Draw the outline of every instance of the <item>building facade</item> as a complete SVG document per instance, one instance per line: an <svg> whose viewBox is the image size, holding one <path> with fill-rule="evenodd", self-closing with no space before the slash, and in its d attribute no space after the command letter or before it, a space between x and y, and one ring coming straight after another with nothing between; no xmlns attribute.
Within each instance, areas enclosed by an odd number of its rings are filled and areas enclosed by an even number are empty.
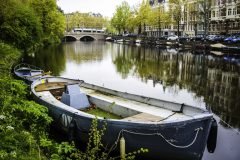
<svg viewBox="0 0 240 160"><path fill-rule="evenodd" d="M164 11L170 13L171 20L172 23L168 24L164 24L164 22L160 27L158 26L148 26L147 31L149 36L153 35L156 36L160 36L158 35L164 36L173 35L177 35L177 31L178 27L176 22L174 22L174 17L176 13L175 12L171 12L170 10L175 8L174 6L180 7L181 12L179 14L181 15L177 15L179 19L179 31L180 31L179 35L182 36L188 35L189 36L201 35L204 34L204 15L199 13L204 11L200 10L204 7L202 7L203 3L197 3L198 0L189 0L183 1L185 0L179 0L180 5L176 4L170 4L168 0L150 0L150 6L151 5L153 10L159 9Z"/></svg>
<svg viewBox="0 0 240 160"><path fill-rule="evenodd" d="M240 31L240 0L211 0L210 20L209 30L209 34L228 34L239 33Z"/></svg>
<svg viewBox="0 0 240 160"><path fill-rule="evenodd" d="M194 36L198 35L202 35L205 33L205 29L204 27L206 22L205 20L205 16L207 16L207 12L205 7L204 9L204 3L199 3L199 1L197 0L187 0L183 6L183 9L182 22L184 25L183 35L187 35L191 37Z"/></svg>
<svg viewBox="0 0 240 160"><path fill-rule="evenodd" d="M191 37L196 35L201 36L211 34L227 34L240 33L240 0L179 0L181 7L181 16L179 32L180 30L180 36L184 36L186 35ZM161 26L148 26L146 29L148 36L154 36L156 37L170 35L177 35L177 27L176 22L167 25L163 23ZM150 0L150 4L153 10L155 9L162 8L160 9L167 12L171 4L168 3L168 0Z"/></svg>
<svg viewBox="0 0 240 160"><path fill-rule="evenodd" d="M158 37L165 36L173 35L177 35L177 25L174 23L167 23L161 20L161 16L158 17L159 21L159 24L155 26L146 26L146 31L148 36ZM153 10L160 12L160 15L162 15L167 12L169 12L169 5L168 0L150 0L149 3ZM183 35L183 32L184 28L182 19L181 18L180 25L180 29L179 27L180 33L180 35ZM170 16L171 19L174 17ZM171 21L173 21L172 19Z"/></svg>

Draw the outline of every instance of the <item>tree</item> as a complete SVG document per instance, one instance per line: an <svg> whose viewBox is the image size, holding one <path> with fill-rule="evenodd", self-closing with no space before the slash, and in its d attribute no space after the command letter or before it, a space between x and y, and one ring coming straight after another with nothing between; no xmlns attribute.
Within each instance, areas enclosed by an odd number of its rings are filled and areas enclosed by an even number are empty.
<svg viewBox="0 0 240 160"><path fill-rule="evenodd" d="M191 3L188 3L186 6L188 9L189 14L191 18L190 18L194 27L195 35L199 34L198 33L198 26L202 26L202 27L204 30L204 37L207 33L207 30L209 21L208 20L209 12L211 4L211 2L206 0L197 0Z"/></svg>
<svg viewBox="0 0 240 160"><path fill-rule="evenodd" d="M200 22L199 21L200 16L199 18L198 4L195 0L193 3L189 3L187 7L189 12L191 23L193 25L194 29L195 37L197 34L198 30L196 29L198 29L197 25L198 26Z"/></svg>
<svg viewBox="0 0 240 160"><path fill-rule="evenodd" d="M71 31L72 30L76 27L89 28L95 28L100 29L104 28L107 24L107 20L101 16L97 16L87 13L73 12L75 13L68 14L66 15L67 21L67 31Z"/></svg>
<svg viewBox="0 0 240 160"><path fill-rule="evenodd" d="M150 15L152 14L152 10L151 8L148 0L144 1L146 0L143 0L138 10L136 16L137 14L136 18L136 22L139 27L139 33L143 32L141 30L142 24L144 28L144 35L146 31L146 24L148 24L149 23L151 18L150 18L151 16Z"/></svg>
<svg viewBox="0 0 240 160"><path fill-rule="evenodd" d="M40 42L42 33L42 30L40 21L36 15L34 11L28 4L24 4L20 1L14 0L3 0L0 6L0 31L1 29L0 39L7 43L11 43L15 46L25 51L29 50L30 49L38 43Z"/></svg>
<svg viewBox="0 0 240 160"><path fill-rule="evenodd" d="M158 35L161 36L161 30L163 25L166 25L170 23L170 18L169 14L165 9L163 5L159 5L158 7L153 9L152 14L150 20L150 24L153 26L157 26L159 33Z"/></svg>
<svg viewBox="0 0 240 160"><path fill-rule="evenodd" d="M199 0L199 2L201 6L200 10L200 14L203 15L204 23L204 37L206 37L208 29L209 23L209 12L212 4L211 1L205 0Z"/></svg>
<svg viewBox="0 0 240 160"><path fill-rule="evenodd" d="M134 32L134 30L137 26L136 18L136 14L132 11L130 15L127 20L127 24L126 27L128 31L133 32Z"/></svg>
<svg viewBox="0 0 240 160"><path fill-rule="evenodd" d="M35 1L30 1L31 5L31 6L35 11L37 15L41 22L43 31L43 42L46 44L51 44L56 42L60 42L60 40L63 35L65 28L65 19L64 15L60 12L55 0L33 0Z"/></svg>
<svg viewBox="0 0 240 160"><path fill-rule="evenodd" d="M177 24L177 35L180 36L180 20L181 22L183 8L186 0L169 0L170 13L171 13L173 19Z"/></svg>
<svg viewBox="0 0 240 160"><path fill-rule="evenodd" d="M2 0L0 6L0 31L1 29L0 39L7 43L11 43L18 48L23 50L27 52L28 50L33 49L38 45L43 42L46 44L52 43L59 42L63 35L65 27L65 19L63 15L60 11L56 4L56 0L33 0L35 1L29 0Z"/></svg>
<svg viewBox="0 0 240 160"><path fill-rule="evenodd" d="M114 14L113 19L112 17L111 22L112 26L114 26L118 31L120 35L121 30L122 31L125 31L127 27L127 21L131 14L130 8L129 4L125 1L119 6L117 6L116 11Z"/></svg>

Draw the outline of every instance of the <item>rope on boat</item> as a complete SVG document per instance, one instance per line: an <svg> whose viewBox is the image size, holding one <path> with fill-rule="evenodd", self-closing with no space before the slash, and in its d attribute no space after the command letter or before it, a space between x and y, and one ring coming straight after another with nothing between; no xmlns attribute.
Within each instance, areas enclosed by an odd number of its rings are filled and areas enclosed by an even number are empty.
<svg viewBox="0 0 240 160"><path fill-rule="evenodd" d="M109 153L116 148L117 145L120 138L121 134L123 134L123 132L126 132L131 134L140 135L147 136L151 136L155 135L160 136L170 145L177 148L187 148L193 145L196 141L199 131L204 130L202 129L204 128L200 127L195 129L196 133L194 138L192 142L187 145L183 145L183 146L172 144L174 143L170 142L174 140L169 140L164 137L161 133L141 133L132 131L124 130L124 129L119 132L117 139L111 148L110 147Z"/></svg>
<svg viewBox="0 0 240 160"><path fill-rule="evenodd" d="M234 131L238 134L240 135L240 132L238 131L233 127L222 119L220 117L220 121L221 121Z"/></svg>

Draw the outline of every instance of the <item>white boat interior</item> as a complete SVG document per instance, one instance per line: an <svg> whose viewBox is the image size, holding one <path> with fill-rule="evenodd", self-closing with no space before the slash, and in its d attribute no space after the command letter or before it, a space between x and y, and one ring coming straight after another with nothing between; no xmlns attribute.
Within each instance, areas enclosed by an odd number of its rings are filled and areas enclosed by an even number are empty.
<svg viewBox="0 0 240 160"><path fill-rule="evenodd" d="M171 102L167 102L150 98L139 96L121 92L111 90L107 92L101 91L94 89L99 86L91 87L91 85L83 83L80 87L81 93L85 94L91 106L93 105L102 110L112 113L121 117L120 121L126 121L150 123L154 122L161 123L171 122L178 121L183 121L203 117L209 114L206 110L182 104ZM35 86L36 95L40 97L44 100L57 106L61 106L65 107L67 105L61 102L62 95L64 94L66 86L66 82L48 82L46 83L42 83ZM111 94L111 92L115 92L118 94ZM99 88L106 89L101 87Z"/></svg>

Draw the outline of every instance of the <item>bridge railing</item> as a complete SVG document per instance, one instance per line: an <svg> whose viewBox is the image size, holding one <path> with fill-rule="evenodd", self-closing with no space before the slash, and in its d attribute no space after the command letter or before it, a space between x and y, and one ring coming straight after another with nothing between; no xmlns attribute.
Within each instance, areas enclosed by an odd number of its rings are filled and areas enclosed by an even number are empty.
<svg viewBox="0 0 240 160"><path fill-rule="evenodd" d="M107 33L103 32L105 33L91 32L65 32L65 35L75 35L88 34L90 35L95 34L104 35Z"/></svg>

